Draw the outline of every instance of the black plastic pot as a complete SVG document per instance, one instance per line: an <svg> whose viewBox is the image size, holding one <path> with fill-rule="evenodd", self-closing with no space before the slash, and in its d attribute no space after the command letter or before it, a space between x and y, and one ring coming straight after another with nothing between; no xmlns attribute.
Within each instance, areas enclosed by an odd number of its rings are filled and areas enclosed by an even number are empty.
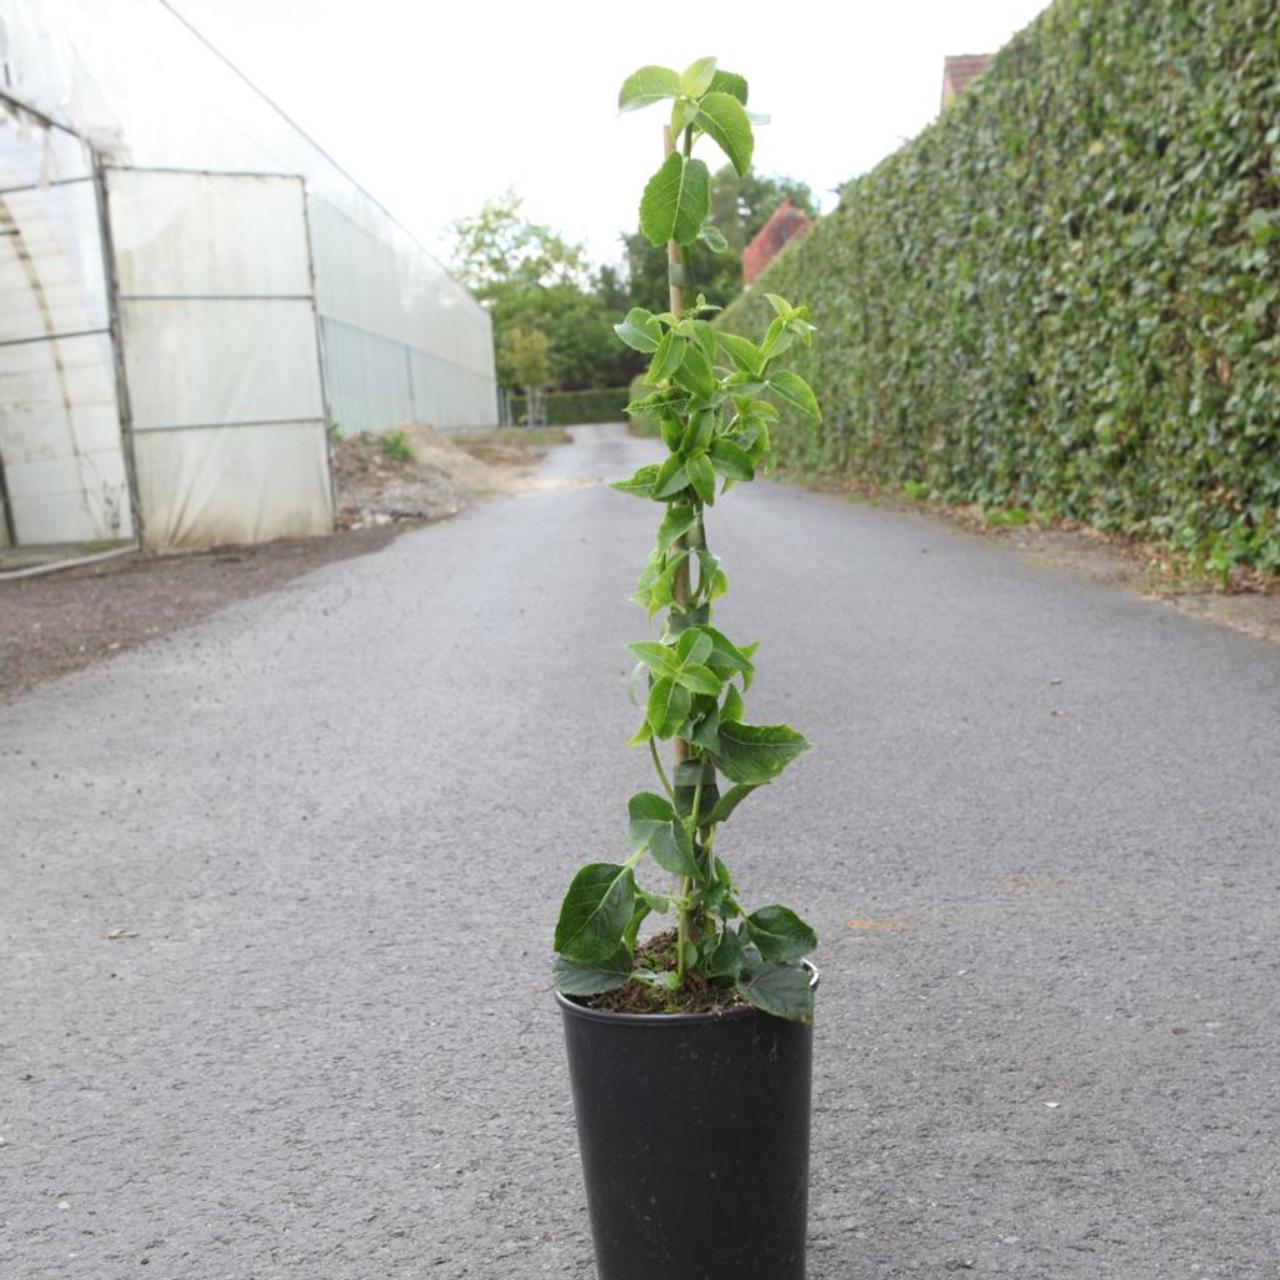
<svg viewBox="0 0 1280 1280"><path fill-rule="evenodd" d="M599 1280L804 1280L812 1063L812 1028L743 1008L720 1014L635 1015L590 1010L557 993L562 1013Z"/></svg>

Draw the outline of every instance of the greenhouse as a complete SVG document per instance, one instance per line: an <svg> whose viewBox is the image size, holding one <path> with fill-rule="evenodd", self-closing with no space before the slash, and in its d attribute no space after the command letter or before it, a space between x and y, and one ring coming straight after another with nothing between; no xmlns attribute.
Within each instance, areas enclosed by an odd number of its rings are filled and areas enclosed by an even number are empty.
<svg viewBox="0 0 1280 1280"><path fill-rule="evenodd" d="M193 547L329 532L334 518L328 430L386 430L411 421L447 428L489 425L497 414L490 316L394 218L162 0L0 0L0 546Z"/></svg>

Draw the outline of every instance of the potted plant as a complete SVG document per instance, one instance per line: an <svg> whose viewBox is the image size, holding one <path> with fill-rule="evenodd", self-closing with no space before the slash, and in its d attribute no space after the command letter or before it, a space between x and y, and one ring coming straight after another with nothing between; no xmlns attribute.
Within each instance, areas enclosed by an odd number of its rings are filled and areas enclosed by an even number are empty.
<svg viewBox="0 0 1280 1280"><path fill-rule="evenodd" d="M599 1280L802 1280L804 1272L813 1004L817 973L804 958L817 943L812 929L786 906L744 907L717 833L752 791L774 780L809 744L792 727L747 724L743 696L753 680L755 645L738 644L712 625L713 607L727 589L726 575L708 543L705 514L723 493L771 466L770 430L782 407L818 421L819 408L806 382L774 364L793 343L812 340L808 311L770 294L774 317L760 344L712 329L703 297L686 306L684 250L697 239L722 252L724 237L708 224L710 174L692 148L705 135L721 148L740 175L750 164L753 140L745 80L704 57L682 72L647 65L626 79L619 97L621 111L669 103L665 160L643 191L640 228L653 244L669 246L671 310L659 316L634 308L616 330L622 342L651 357L646 383L654 390L628 408L658 419L668 456L614 487L661 507L656 540L634 597L662 626L657 636L628 646L648 676L643 719L631 742L650 751L658 786L629 800L630 855L620 862L590 862L573 877L557 922L555 980L564 1022ZM640 886L636 872L646 857L676 879L660 893ZM639 930L651 914L674 914L674 927L641 941ZM668 771L660 744L674 757Z"/></svg>

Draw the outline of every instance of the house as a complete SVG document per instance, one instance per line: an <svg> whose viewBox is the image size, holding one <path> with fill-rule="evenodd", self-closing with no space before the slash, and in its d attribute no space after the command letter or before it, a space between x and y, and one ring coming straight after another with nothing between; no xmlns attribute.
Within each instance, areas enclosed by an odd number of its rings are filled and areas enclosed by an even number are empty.
<svg viewBox="0 0 1280 1280"><path fill-rule="evenodd" d="M967 54L963 55L949 55L944 58L944 66L940 109L944 110L972 81L988 69L994 58L995 54Z"/></svg>
<svg viewBox="0 0 1280 1280"><path fill-rule="evenodd" d="M779 206L744 250L743 257L744 283L749 286L756 280L768 265L789 242L810 228L812 221L804 212L796 208L789 199Z"/></svg>

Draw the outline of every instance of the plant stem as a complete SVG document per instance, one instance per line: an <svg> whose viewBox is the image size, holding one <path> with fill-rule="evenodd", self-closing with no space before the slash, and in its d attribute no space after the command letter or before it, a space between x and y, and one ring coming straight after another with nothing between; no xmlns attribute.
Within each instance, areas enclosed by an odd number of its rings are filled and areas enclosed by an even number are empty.
<svg viewBox="0 0 1280 1280"><path fill-rule="evenodd" d="M682 317L685 308L684 271L684 254L674 238L668 242L669 310L678 319ZM690 908L682 904L677 911L677 981L679 990L683 988L685 979L685 949L689 932ZM690 582L689 559L686 555L677 567L673 583L673 608L686 609L690 598ZM688 743L677 737L674 742L674 754L677 766L689 758ZM664 127L664 156L673 154L676 144L669 127ZM687 877L681 877L678 882L679 898L687 900L689 888ZM688 547L687 538L682 536L676 546ZM685 139L687 155L691 139L690 133ZM659 760L655 747L654 753L655 763Z"/></svg>
<svg viewBox="0 0 1280 1280"><path fill-rule="evenodd" d="M689 937L690 908L686 905L682 905L678 908L677 941L677 979L678 989L683 989L686 970L686 961L685 952ZM687 903L689 888L689 878L682 876L678 882L678 890L682 903Z"/></svg>
<svg viewBox="0 0 1280 1280"><path fill-rule="evenodd" d="M654 740L651 736L649 740L649 746L653 762L662 784L673 804L675 800L674 791L666 773Z"/></svg>
<svg viewBox="0 0 1280 1280"><path fill-rule="evenodd" d="M683 272L684 258L680 247L673 238L668 244L669 282L669 309L677 318L681 318L684 308L684 289L682 284L673 283L672 276L681 277ZM675 142L668 127L664 127L664 157L674 152Z"/></svg>

